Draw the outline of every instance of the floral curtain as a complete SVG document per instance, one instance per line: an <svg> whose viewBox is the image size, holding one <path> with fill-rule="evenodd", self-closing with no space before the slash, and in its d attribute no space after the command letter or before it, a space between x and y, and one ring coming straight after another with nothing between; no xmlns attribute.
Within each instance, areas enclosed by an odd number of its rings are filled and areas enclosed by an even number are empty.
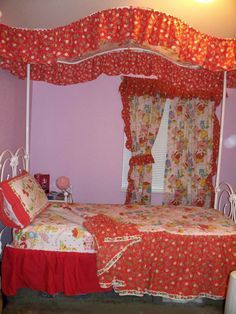
<svg viewBox="0 0 236 314"><path fill-rule="evenodd" d="M213 101L201 100L197 98L190 100L175 98L171 103L169 118L167 154L165 174L165 203L171 203L175 205L192 205L206 207L212 206L214 195L212 179L216 172L216 164L219 134L219 125L218 120L215 114L215 105Z"/></svg>
<svg viewBox="0 0 236 314"><path fill-rule="evenodd" d="M154 161L151 150L157 135L164 109L165 99L158 96L142 95L144 96L134 96L130 97L129 106L129 129L126 128L127 138L131 139L131 145L130 149L132 153L129 163L130 167L128 175L128 186L126 198L126 203L131 203L150 204L151 198L152 172L152 164Z"/></svg>

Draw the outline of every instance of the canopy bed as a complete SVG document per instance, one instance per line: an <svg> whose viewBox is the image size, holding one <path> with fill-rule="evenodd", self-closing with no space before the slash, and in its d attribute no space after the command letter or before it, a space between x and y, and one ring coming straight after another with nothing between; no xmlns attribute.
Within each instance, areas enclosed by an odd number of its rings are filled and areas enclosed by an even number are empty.
<svg viewBox="0 0 236 314"><path fill-rule="evenodd" d="M42 213L36 212L32 216L15 214L12 224L8 210L0 216L6 225L14 226L12 243L5 248L3 259L3 290L8 295L15 294L18 288L27 287L52 293L76 294L110 290L112 286L121 295L131 294L140 295L146 294L191 299L201 296L216 298L225 298L229 273L235 269L236 258L235 253L236 230L233 222L211 207L218 208L217 202L235 223L235 194L231 186L227 185L228 190L220 191L219 179L226 87L236 87L236 40L213 38L196 31L178 19L156 11L136 8L117 8L96 13L70 25L48 30L36 30L16 29L0 24L0 66L22 79L27 79L26 146L24 155L27 172L29 168L29 137L30 79L63 85L78 83L94 79L102 73L109 75L133 75L123 78L120 90L124 108L122 112L127 138L127 146L132 152L126 205L82 204L44 204ZM172 112L178 115L188 107L201 113L206 107L212 119L211 127L207 126L215 136L211 141L210 170L205 176L204 186L209 187L204 192L209 199L205 209L198 196L192 203L181 204L175 192L174 199L165 206L149 206L150 186L149 176L152 162L151 143L159 127L149 131L150 138L138 138L145 142L135 146L134 138L138 136L132 128L132 111L140 105L132 100L147 95L151 97L150 106L145 102L141 115L144 121L155 106L155 123L161 120L163 98L175 99ZM13 180L1 184L3 209L10 200L5 200L10 185L17 180L28 180L32 185L32 178L25 172L16 177L17 155L10 153L10 162L13 167ZM222 97L221 132L214 112ZM182 99L201 99L196 104ZM211 183L216 173L215 192ZM4 165L4 152L0 159L0 164ZM230 206L224 206L222 199L226 199ZM135 177L142 178L137 185ZM28 194L21 191L20 195Z"/></svg>

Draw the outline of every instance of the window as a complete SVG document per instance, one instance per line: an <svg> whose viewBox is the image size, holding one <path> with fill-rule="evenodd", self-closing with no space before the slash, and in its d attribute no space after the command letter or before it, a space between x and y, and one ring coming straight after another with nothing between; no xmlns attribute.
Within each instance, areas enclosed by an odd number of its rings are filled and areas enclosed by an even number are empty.
<svg viewBox="0 0 236 314"><path fill-rule="evenodd" d="M155 162L152 169L153 173L152 174L152 192L164 192L164 179L165 165L167 149L168 122L169 113L170 105L170 99L167 99L158 134L152 149L152 152ZM126 136L124 136L123 162L122 177L122 190L126 190L128 185L127 178L129 167L129 160L131 156L131 152L125 148L125 144L126 140Z"/></svg>

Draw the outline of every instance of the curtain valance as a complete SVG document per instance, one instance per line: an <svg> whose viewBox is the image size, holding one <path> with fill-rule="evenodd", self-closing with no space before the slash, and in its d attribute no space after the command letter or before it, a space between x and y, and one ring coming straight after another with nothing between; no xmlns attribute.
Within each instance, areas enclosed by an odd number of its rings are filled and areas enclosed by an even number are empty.
<svg viewBox="0 0 236 314"><path fill-rule="evenodd" d="M192 77L192 82L194 82L193 78L195 77L196 85L188 81L188 77L182 77L182 81L180 80L181 76L176 73L176 78L172 76L168 73L164 77L166 69L163 73L163 78L161 74L159 79L140 78L124 76L119 89L121 94L123 106L122 114L125 125L125 131L127 138L126 147L131 150L131 142L129 126L130 122L129 121L129 106L130 98L134 96L141 96L145 95L154 96L158 94L163 97L172 99L178 97L181 99L187 99L198 98L206 100L211 100L218 104L222 97L222 87L220 79L212 82L211 80L211 76L206 75L204 81L204 76L198 76L198 70L189 70L189 77ZM181 72L181 68L177 68ZM210 74L212 72L206 71Z"/></svg>
<svg viewBox="0 0 236 314"><path fill-rule="evenodd" d="M157 57L154 53L158 53L186 65L189 64L196 65L213 72L226 70L232 72L229 77L231 87L236 86L236 40L215 38L197 31L178 19L157 11L131 7L129 8L115 8L99 12L66 26L53 29L39 30L19 29L0 24L0 66L23 78L26 77L26 63L33 64L32 73L34 79L43 80L57 84L70 84L93 79L101 73L112 75L120 74L124 69L126 74L141 72L139 65L143 55L147 55L141 63L148 62L147 66L149 74L158 75L156 63ZM78 65L67 65L57 64L58 60L81 60L93 56L99 52L103 53L113 49L131 48L132 47L148 49L151 53L136 53L129 51L125 53L106 54L94 59L87 60ZM86 71L91 72L91 68L96 74L84 75ZM82 79L79 75L78 71L82 71ZM104 62L108 64L104 70ZM126 58L123 62L119 59ZM109 63L112 58L113 64Z"/></svg>
<svg viewBox="0 0 236 314"><path fill-rule="evenodd" d="M121 93L127 97L135 95L140 96L144 94L153 95L159 94L164 97L172 99L176 97L188 99L197 98L214 101L218 104L222 98L223 85L222 74L218 73L218 75L206 70L200 69L202 70L182 69L181 67L177 67L170 62L165 60L165 66L157 68L159 76L155 79L128 77L123 77L123 81L120 87ZM164 60L161 57L159 65L164 64Z"/></svg>

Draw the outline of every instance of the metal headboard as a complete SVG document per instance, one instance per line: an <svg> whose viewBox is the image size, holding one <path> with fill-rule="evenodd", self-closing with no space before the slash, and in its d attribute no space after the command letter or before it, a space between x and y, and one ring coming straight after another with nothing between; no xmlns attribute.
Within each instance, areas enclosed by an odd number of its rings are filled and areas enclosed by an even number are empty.
<svg viewBox="0 0 236 314"><path fill-rule="evenodd" d="M0 180L1 182L8 179L13 177L21 173L26 167L26 159L25 148L21 147L17 149L15 153L14 153L10 150L6 150L1 153L0 158ZM4 227L0 232L0 255L1 257L2 249L2 238L5 231L9 229L8 227Z"/></svg>
<svg viewBox="0 0 236 314"><path fill-rule="evenodd" d="M230 218L236 223L236 194L231 185L225 182L221 182L217 188L216 189L217 198L216 209L223 212L224 214Z"/></svg>
<svg viewBox="0 0 236 314"><path fill-rule="evenodd" d="M25 169L25 151L23 147L18 148L14 154L12 151L8 150L3 151L0 156L0 179L1 183L2 181L10 178L15 176Z"/></svg>

